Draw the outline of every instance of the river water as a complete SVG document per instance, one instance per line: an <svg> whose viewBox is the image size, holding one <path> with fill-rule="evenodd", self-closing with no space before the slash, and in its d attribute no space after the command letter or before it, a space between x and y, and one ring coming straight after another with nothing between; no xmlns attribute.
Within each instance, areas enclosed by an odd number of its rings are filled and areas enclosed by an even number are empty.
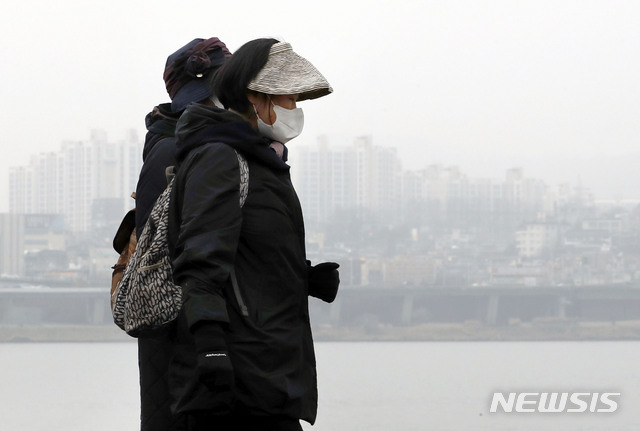
<svg viewBox="0 0 640 431"><path fill-rule="evenodd" d="M427 431L637 431L640 427L640 342L400 342L346 343L321 342L316 344L320 395L318 420L315 426L304 425L305 430L328 431ZM136 343L5 343L0 345L0 422L5 430L125 431L138 429L138 400ZM489 413L493 392L617 392L617 411L613 413Z"/></svg>

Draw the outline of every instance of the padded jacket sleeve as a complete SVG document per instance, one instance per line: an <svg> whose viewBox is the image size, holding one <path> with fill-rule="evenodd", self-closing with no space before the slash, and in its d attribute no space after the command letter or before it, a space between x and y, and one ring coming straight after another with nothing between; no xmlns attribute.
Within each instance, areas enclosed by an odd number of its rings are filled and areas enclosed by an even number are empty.
<svg viewBox="0 0 640 431"><path fill-rule="evenodd" d="M197 323L205 321L228 322L224 288L233 267L241 229L242 216L239 200L240 170L236 152L231 147L221 143L210 143L192 151L180 168L178 175L176 203L180 206L180 224L173 256L174 280L183 288L183 309L189 328L193 329Z"/></svg>

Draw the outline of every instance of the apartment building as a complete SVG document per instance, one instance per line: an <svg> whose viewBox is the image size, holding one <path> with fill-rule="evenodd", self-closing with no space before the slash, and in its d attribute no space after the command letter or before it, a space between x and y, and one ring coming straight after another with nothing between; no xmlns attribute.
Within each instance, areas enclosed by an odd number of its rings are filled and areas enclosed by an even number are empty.
<svg viewBox="0 0 640 431"><path fill-rule="evenodd" d="M395 148L375 146L370 136L359 137L349 145L337 146L330 146L324 136L320 138L315 146L297 147L292 154L292 171L293 179L307 219L314 221L325 221L339 210L357 210L366 209L378 215L398 210L400 199L400 179L401 165Z"/></svg>
<svg viewBox="0 0 640 431"><path fill-rule="evenodd" d="M115 214L122 214L134 204L130 197L135 188L139 171L141 167L142 142L134 131L130 131L126 138L118 142L108 142L105 131L93 130L89 141L63 142L59 151L39 154L32 156L28 165L10 168L9 177L9 212L15 214L63 214L65 221L65 229L70 232L87 233L94 227L95 221L104 218L104 208L111 208Z"/></svg>

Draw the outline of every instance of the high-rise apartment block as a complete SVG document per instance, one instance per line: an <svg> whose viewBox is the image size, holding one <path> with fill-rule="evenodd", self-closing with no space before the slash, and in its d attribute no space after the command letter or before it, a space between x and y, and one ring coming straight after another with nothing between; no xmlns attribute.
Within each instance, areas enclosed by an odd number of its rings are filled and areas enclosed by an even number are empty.
<svg viewBox="0 0 640 431"><path fill-rule="evenodd" d="M134 203L130 196L135 189L139 171L141 167L142 143L132 129L124 140L114 143L108 142L106 132L95 130L88 141L74 142L64 142L58 152L43 153L32 156L28 165L10 169L9 188L9 212L16 214L64 214L66 230L72 232L87 232L114 217L121 216L125 210L133 207Z"/></svg>
<svg viewBox="0 0 640 431"><path fill-rule="evenodd" d="M292 153L292 170L295 184L305 212L305 217L313 221L324 221L340 210L356 210L367 209L378 215L386 214L396 210L399 203L400 179L401 165L395 148L374 146L370 136L357 138L350 146L330 147L324 137L319 138L317 145L313 147L298 147Z"/></svg>

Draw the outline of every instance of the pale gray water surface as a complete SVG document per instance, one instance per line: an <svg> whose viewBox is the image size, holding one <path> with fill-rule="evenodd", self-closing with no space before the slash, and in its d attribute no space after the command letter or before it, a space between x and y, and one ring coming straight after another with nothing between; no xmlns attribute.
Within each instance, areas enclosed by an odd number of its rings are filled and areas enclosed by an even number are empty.
<svg viewBox="0 0 640 431"><path fill-rule="evenodd" d="M640 353L640 342L575 342L381 343L317 343L320 402L318 421L315 426L304 426L305 430L326 431L436 430L441 431L636 431L640 423L640 369L637 364ZM138 430L138 400L136 343L28 343L0 345L0 382L0 419L3 429L84 431ZM621 392L618 411L614 413L523 413L519 414L489 413L491 397L494 391L515 392Z"/></svg>

